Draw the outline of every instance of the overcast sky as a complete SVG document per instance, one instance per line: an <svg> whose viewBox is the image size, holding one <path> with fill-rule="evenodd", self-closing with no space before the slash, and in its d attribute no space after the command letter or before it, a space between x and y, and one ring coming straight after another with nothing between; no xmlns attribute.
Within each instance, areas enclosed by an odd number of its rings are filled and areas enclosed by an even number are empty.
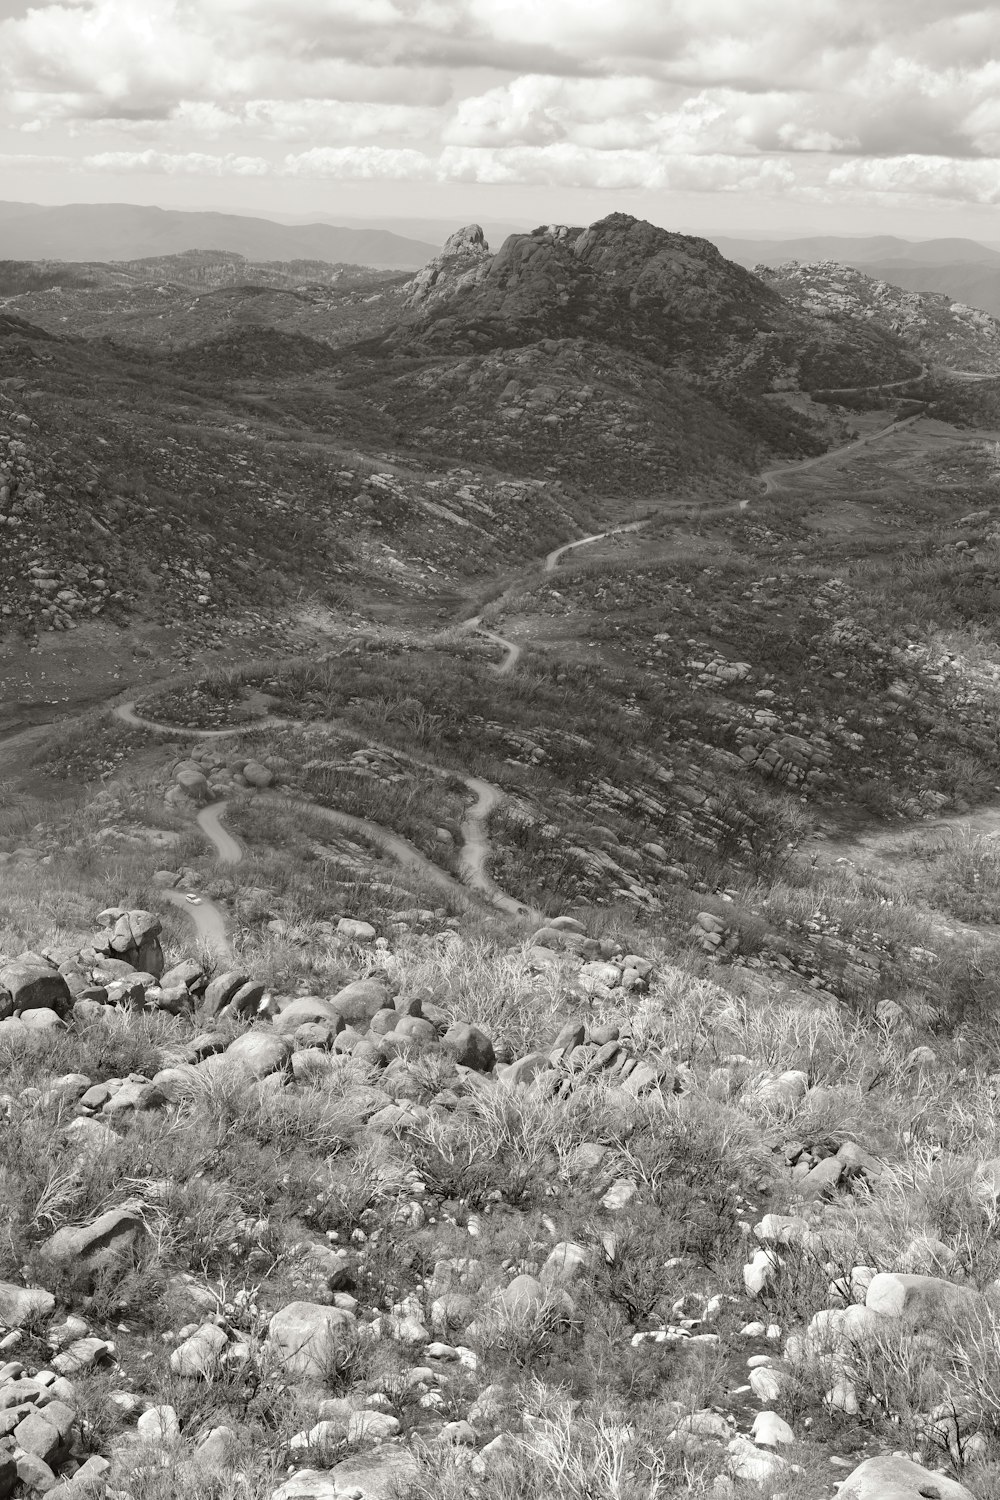
<svg viewBox="0 0 1000 1500"><path fill-rule="evenodd" d="M945 0L60 0L0 0L0 197L48 202L105 200L347 216L585 222L618 208L672 227L731 233L892 232L918 237L961 234L1000 241L1000 0L976 6Z"/></svg>

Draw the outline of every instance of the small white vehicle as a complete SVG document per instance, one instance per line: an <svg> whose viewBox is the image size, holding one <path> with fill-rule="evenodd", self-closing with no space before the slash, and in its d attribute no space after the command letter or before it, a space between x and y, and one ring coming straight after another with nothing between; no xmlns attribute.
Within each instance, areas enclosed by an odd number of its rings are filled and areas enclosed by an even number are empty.
<svg viewBox="0 0 1000 1500"><path fill-rule="evenodd" d="M190 903L194 905L201 904L201 899L198 895L188 892L190 893L185 893L185 899Z"/></svg>

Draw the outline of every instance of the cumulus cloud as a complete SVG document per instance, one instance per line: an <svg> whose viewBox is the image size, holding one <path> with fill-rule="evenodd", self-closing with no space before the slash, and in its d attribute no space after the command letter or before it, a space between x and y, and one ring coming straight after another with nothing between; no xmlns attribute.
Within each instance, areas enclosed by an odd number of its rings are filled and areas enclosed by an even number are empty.
<svg viewBox="0 0 1000 1500"><path fill-rule="evenodd" d="M791 191L818 180L828 195L887 193L988 203L1000 145L1000 5L991 0L701 0L351 0L0 0L0 129L62 132L57 146L87 170L455 181L582 186Z"/></svg>
<svg viewBox="0 0 1000 1500"><path fill-rule="evenodd" d="M828 174L829 185L835 189L853 189L876 195L901 195L987 205L1000 204L1000 159L971 161L929 156L909 155L879 160L852 160L834 167Z"/></svg>

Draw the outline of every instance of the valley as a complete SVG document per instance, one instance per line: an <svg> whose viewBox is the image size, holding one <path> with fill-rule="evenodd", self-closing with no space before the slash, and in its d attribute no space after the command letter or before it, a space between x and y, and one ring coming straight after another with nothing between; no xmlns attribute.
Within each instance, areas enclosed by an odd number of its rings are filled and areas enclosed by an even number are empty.
<svg viewBox="0 0 1000 1500"><path fill-rule="evenodd" d="M0 327L0 1349L0 1495L77 1500L514 1500L644 1500L684 1494L794 1500L991 1497L1000 1492L997 980L1000 970L1000 377L994 329L934 305L916 333L867 316L869 292L833 276L756 278L707 244L614 214L583 231L553 225L490 250L465 229L415 279L198 262L85 272L90 283L5 291Z"/></svg>

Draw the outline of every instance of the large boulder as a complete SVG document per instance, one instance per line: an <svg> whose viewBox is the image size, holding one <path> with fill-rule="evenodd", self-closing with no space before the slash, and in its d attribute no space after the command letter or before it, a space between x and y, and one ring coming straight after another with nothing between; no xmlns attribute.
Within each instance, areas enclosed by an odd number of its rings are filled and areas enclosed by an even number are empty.
<svg viewBox="0 0 1000 1500"><path fill-rule="evenodd" d="M378 1011L392 1006L391 990L385 980L375 976L353 981L336 994L329 1002L333 1012L341 1016L346 1025L354 1026L363 1030Z"/></svg>
<svg viewBox="0 0 1000 1500"><path fill-rule="evenodd" d="M981 1295L972 1288L933 1276L896 1273L879 1273L872 1278L865 1296L865 1307L883 1316L896 1317L906 1316L926 1322L941 1316L955 1316L967 1311L974 1311L984 1303Z"/></svg>
<svg viewBox="0 0 1000 1500"><path fill-rule="evenodd" d="M287 1378L322 1384L332 1372L343 1369L352 1356L359 1340L354 1317L345 1310L305 1301L296 1301L279 1310L270 1320L268 1338L268 1351Z"/></svg>
<svg viewBox="0 0 1000 1500"><path fill-rule="evenodd" d="M83 1269L88 1274L96 1273L129 1257L145 1235L145 1225L139 1213L132 1207L124 1205L109 1210L87 1225L59 1230L43 1243L40 1253L45 1260L67 1270Z"/></svg>
<svg viewBox="0 0 1000 1500"><path fill-rule="evenodd" d="M303 1025L318 1024L332 1028L336 1034L343 1030L345 1023L343 1016L330 1002L311 996L305 996L291 1000L285 1004L273 1022L273 1030L280 1035L292 1035Z"/></svg>
<svg viewBox="0 0 1000 1500"><path fill-rule="evenodd" d="M838 1493L838 1500L974 1500L972 1492L963 1485L938 1472L929 1470L905 1456L887 1455L864 1460L843 1482Z"/></svg>
<svg viewBox="0 0 1000 1500"><path fill-rule="evenodd" d="M98 921L107 924L104 930L95 938L93 946L97 952L128 963L133 969L142 970L159 979L164 970L164 958L159 939L162 929L160 921L152 912L141 909L108 908L98 914Z"/></svg>
<svg viewBox="0 0 1000 1500"><path fill-rule="evenodd" d="M201 1007L208 1016L216 1016L232 998L248 981L249 976L239 970L228 970L214 977L206 987L202 1000Z"/></svg>
<svg viewBox="0 0 1000 1500"><path fill-rule="evenodd" d="M65 977L52 965L38 954L26 953L0 967L0 1016L19 1015L31 1009L49 1009L64 1017L72 1009L73 997Z"/></svg>
<svg viewBox="0 0 1000 1500"><path fill-rule="evenodd" d="M55 1297L45 1289L21 1287L14 1283L0 1282L0 1326L7 1329L19 1328L24 1324L49 1317L55 1311Z"/></svg>
<svg viewBox="0 0 1000 1500"><path fill-rule="evenodd" d="M444 1046L451 1054L456 1063L479 1072L487 1073L492 1071L496 1060L492 1041L483 1031L473 1025L456 1022L447 1029L442 1040Z"/></svg>
<svg viewBox="0 0 1000 1500"><path fill-rule="evenodd" d="M256 1078L263 1078L287 1068L293 1051L291 1041L264 1031L251 1030L234 1039L224 1053L207 1061L217 1064L234 1065L248 1071Z"/></svg>
<svg viewBox="0 0 1000 1500"><path fill-rule="evenodd" d="M271 1500L344 1500L348 1495L360 1500L397 1500L419 1479L418 1461L404 1444L384 1443L371 1451L358 1453L344 1459L329 1470L301 1469L271 1494Z"/></svg>

